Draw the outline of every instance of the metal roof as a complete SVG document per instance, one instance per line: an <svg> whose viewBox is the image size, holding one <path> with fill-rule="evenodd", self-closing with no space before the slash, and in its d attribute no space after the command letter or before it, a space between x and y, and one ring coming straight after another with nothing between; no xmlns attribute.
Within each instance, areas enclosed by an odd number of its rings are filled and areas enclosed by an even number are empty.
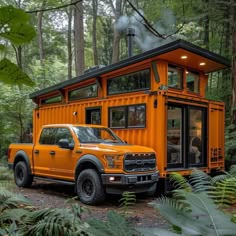
<svg viewBox="0 0 236 236"><path fill-rule="evenodd" d="M172 58L173 59L169 62L181 60L175 56L181 52L185 54L185 52L196 57L194 61L202 59L207 59L207 61L212 63L212 67L202 71L207 73L230 67L230 61L223 57L210 51L205 49L183 40L180 39L164 45L154 49L150 50L138 55L130 57L117 63L112 64L99 69L88 72L82 75L69 80L64 81L55 85L49 87L35 92L30 94L29 97L32 99L46 94L55 91L62 89L65 87L70 86L79 82L87 80L93 78L98 77L109 72L128 66L142 61L148 59L158 56L160 56L160 59L168 59Z"/></svg>

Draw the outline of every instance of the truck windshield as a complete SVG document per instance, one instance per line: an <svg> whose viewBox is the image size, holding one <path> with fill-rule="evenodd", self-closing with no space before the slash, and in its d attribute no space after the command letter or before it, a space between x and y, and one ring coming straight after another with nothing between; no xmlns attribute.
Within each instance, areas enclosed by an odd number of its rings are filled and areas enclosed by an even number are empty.
<svg viewBox="0 0 236 236"><path fill-rule="evenodd" d="M73 126L73 129L77 136L81 144L82 143L124 143L117 135L108 128L101 127L91 127L77 126Z"/></svg>

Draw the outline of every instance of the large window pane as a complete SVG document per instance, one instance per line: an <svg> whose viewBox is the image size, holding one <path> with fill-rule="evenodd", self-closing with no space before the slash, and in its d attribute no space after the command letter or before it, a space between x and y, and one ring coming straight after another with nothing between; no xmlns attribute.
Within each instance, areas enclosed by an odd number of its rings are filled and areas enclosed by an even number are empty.
<svg viewBox="0 0 236 236"><path fill-rule="evenodd" d="M113 107L109 108L109 127L114 128L141 128L145 127L146 121L146 107L143 103L138 105L134 105L118 107Z"/></svg>
<svg viewBox="0 0 236 236"><path fill-rule="evenodd" d="M181 89L183 88L183 69L178 67L173 66L169 66L168 69L168 87L176 88Z"/></svg>
<svg viewBox="0 0 236 236"><path fill-rule="evenodd" d="M57 95L59 96L56 96L44 99L41 100L41 104L50 104L57 103L62 101L62 99L61 95Z"/></svg>
<svg viewBox="0 0 236 236"><path fill-rule="evenodd" d="M149 68L144 70L128 74L123 75L115 78L109 79L107 82L107 91L108 95L131 92L133 91L137 91L141 90L150 89L150 72Z"/></svg>
<svg viewBox="0 0 236 236"><path fill-rule="evenodd" d="M146 121L145 114L145 107L144 105L141 105L137 106L129 106L128 111L128 127L145 127L145 119Z"/></svg>
<svg viewBox="0 0 236 236"><path fill-rule="evenodd" d="M97 84L92 84L94 85L90 85L85 87L79 88L75 90L69 92L69 100L83 99L84 98L96 97L98 94L97 88Z"/></svg>
<svg viewBox="0 0 236 236"><path fill-rule="evenodd" d="M203 150L202 136L203 130L203 126L202 122L203 120L203 110L191 109L189 111L189 118L190 116L189 125L189 160L190 164L199 164L203 162L202 156Z"/></svg>
<svg viewBox="0 0 236 236"><path fill-rule="evenodd" d="M192 71L187 71L186 73L186 77L187 87L188 91L196 93L199 93L199 87L200 77L199 73L191 72Z"/></svg>
<svg viewBox="0 0 236 236"><path fill-rule="evenodd" d="M126 107L113 107L115 108L110 108L110 127L113 128L125 128L126 118L125 119L126 113Z"/></svg>
<svg viewBox="0 0 236 236"><path fill-rule="evenodd" d="M167 142L168 140L167 146L168 150L167 151L167 164L181 164L182 162L182 113L182 108L178 107L170 106L168 106L168 110L167 137Z"/></svg>

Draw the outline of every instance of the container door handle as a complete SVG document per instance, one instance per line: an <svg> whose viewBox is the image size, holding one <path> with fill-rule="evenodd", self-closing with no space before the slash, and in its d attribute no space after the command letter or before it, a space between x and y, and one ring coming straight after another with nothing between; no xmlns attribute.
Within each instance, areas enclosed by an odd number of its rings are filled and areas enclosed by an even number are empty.
<svg viewBox="0 0 236 236"><path fill-rule="evenodd" d="M54 155L55 155L55 151L50 151L49 154Z"/></svg>
<svg viewBox="0 0 236 236"><path fill-rule="evenodd" d="M35 154L39 154L39 150L35 150L34 152Z"/></svg>

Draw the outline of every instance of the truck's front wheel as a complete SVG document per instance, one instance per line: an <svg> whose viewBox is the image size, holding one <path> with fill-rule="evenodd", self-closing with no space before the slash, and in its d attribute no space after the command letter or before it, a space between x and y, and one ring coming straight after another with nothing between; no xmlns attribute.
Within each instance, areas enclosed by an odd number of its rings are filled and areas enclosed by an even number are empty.
<svg viewBox="0 0 236 236"><path fill-rule="evenodd" d="M33 180L33 176L29 174L29 172L25 162L21 161L17 163L14 170L14 177L16 185L20 187L30 187L32 184Z"/></svg>
<svg viewBox="0 0 236 236"><path fill-rule="evenodd" d="M104 201L105 199L105 194L100 177L95 169L86 169L81 172L78 177L76 182L77 192L79 198L83 203L91 205L95 205L100 203Z"/></svg>

